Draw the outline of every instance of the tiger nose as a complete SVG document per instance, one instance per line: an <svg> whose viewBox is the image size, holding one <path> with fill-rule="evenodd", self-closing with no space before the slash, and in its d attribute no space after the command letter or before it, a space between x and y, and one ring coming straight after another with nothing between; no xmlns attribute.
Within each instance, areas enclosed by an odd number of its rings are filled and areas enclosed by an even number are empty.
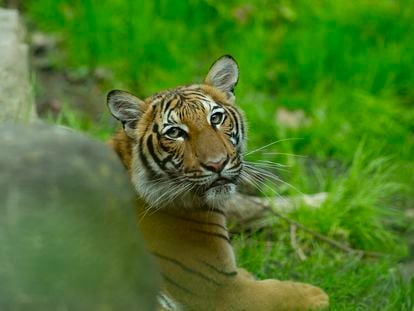
<svg viewBox="0 0 414 311"><path fill-rule="evenodd" d="M228 162L228 158L223 158L217 161L209 161L201 165L206 169L217 173L220 173Z"/></svg>

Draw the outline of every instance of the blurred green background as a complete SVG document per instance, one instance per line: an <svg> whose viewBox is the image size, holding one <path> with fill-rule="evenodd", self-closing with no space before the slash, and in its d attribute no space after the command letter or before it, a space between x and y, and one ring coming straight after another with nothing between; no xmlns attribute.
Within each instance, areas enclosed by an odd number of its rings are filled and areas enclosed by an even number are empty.
<svg viewBox="0 0 414 311"><path fill-rule="evenodd" d="M284 140L254 154L248 159L265 164L271 161L287 166L276 172L285 183L263 186L264 194L296 195L300 193L328 192L328 199L318 210L301 207L291 216L310 228L353 247L386 253L381 259L366 259L342 253L314 240L312 236L299 231L297 239L309 257L302 262L290 246L289 226L281 220L265 234L261 231L234 236L234 244L242 264L261 277L291 278L314 283L326 289L332 298L332 310L413 310L414 302L414 161L414 2L410 0L345 1L331 0L262 0L240 1L198 0L182 1L72 0L26 0L19 4L31 32L40 31L58 37L56 50L49 55L49 67L40 72L64 72L91 87L83 90L82 102L67 99L54 115L47 106L41 114L56 123L68 125L102 139L108 138L116 127L105 108L104 95L111 88L125 88L143 98L165 88L201 81L214 60L224 54L230 54L239 62L240 78L236 91L238 103L246 113L250 129L248 147L252 150L279 140ZM50 92L51 87L35 77L35 87L39 97ZM96 79L96 72L106 72L105 79ZM83 109L93 102L94 109Z"/></svg>

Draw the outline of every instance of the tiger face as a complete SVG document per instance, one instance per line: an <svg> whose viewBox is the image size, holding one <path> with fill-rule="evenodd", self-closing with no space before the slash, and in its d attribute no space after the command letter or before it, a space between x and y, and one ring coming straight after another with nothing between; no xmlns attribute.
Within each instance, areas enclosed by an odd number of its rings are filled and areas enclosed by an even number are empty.
<svg viewBox="0 0 414 311"><path fill-rule="evenodd" d="M113 115L122 122L125 132L133 143L131 159L131 179L138 193L149 206L156 207L175 205L185 206L204 205L219 208L227 197L235 191L243 166L242 154L245 140L245 123L242 113L235 105L234 88L238 80L238 66L231 56L223 56L214 63L203 84L185 86L161 92L144 100L139 99L133 95L123 91L115 90L108 93L108 105Z"/></svg>

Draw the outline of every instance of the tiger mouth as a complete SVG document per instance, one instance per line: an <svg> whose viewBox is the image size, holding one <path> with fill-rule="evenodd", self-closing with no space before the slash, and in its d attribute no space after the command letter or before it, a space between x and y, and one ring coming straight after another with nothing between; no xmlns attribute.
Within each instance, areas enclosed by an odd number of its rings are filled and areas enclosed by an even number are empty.
<svg viewBox="0 0 414 311"><path fill-rule="evenodd" d="M218 178L209 185L208 188L211 189L211 188L223 186L231 183L235 183L231 180L226 178Z"/></svg>

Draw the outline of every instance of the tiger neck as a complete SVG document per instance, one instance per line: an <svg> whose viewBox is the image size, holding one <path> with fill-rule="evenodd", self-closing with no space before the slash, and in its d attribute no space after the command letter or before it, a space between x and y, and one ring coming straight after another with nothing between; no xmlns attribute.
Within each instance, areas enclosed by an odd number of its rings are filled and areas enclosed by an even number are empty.
<svg viewBox="0 0 414 311"><path fill-rule="evenodd" d="M193 209L167 208L154 212L148 211L139 203L138 212L139 227L148 248L156 257L193 258L201 258L208 259L218 266L225 267L229 270L235 269L236 265L233 251L230 242L229 235L226 225L226 218L223 212L219 210L213 210L206 208ZM163 263L160 259L161 268Z"/></svg>

